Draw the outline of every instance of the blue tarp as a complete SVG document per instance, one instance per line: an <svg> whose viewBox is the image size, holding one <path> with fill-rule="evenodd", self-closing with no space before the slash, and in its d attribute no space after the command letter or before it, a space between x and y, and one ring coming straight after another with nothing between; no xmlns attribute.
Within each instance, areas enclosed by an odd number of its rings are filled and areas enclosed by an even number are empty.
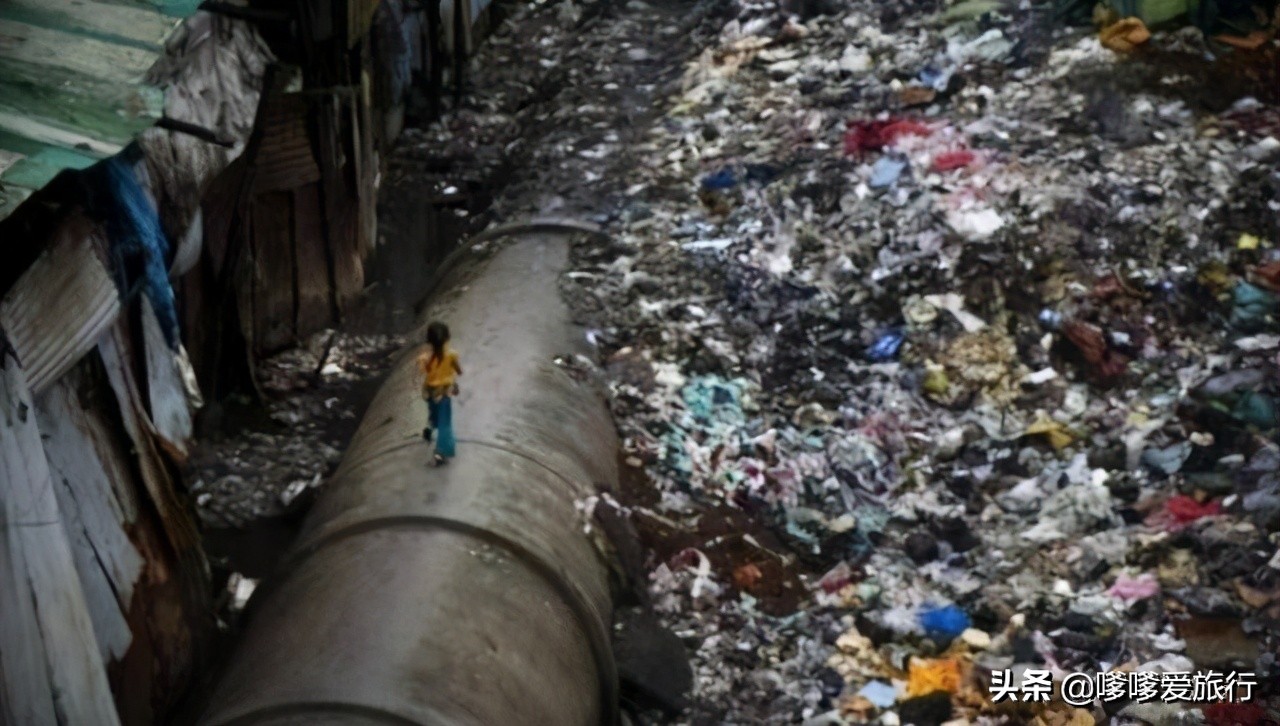
<svg viewBox="0 0 1280 726"><path fill-rule="evenodd" d="M155 204L139 182L133 164L125 158L126 152L103 161L89 171L95 210L103 222L112 254L114 270L123 301L127 302L141 288L153 307L168 345L176 350L179 331L174 293L168 277L169 243L163 231Z"/></svg>

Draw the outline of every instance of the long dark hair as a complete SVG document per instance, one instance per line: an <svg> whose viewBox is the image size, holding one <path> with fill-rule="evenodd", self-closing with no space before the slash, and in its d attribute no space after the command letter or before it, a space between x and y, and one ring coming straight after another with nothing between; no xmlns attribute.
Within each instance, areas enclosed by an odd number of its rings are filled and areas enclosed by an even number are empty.
<svg viewBox="0 0 1280 726"><path fill-rule="evenodd" d="M445 323L438 321L434 321L427 326L426 335L426 342L432 347L432 358L440 358L444 352L444 346L450 339L450 332L448 327Z"/></svg>

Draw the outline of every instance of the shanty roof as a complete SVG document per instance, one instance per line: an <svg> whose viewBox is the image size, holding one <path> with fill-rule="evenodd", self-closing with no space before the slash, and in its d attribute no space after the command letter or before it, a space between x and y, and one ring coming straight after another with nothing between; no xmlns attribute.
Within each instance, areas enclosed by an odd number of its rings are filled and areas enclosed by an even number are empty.
<svg viewBox="0 0 1280 726"><path fill-rule="evenodd" d="M145 84L144 75L162 53L165 39L181 20L196 11L200 0L5 0L0 3L0 219L6 216L23 200L65 168L81 169L117 152L137 133L151 125L162 114L162 90Z"/></svg>

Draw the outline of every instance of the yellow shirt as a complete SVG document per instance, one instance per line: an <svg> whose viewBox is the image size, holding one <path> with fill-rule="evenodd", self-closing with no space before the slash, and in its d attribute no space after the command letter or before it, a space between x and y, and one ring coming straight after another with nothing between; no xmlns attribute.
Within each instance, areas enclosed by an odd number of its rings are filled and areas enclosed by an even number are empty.
<svg viewBox="0 0 1280 726"><path fill-rule="evenodd" d="M439 391L445 396L455 383L457 375L460 371L459 359L456 352L446 345L442 355L438 357L433 356L430 346L419 355L417 360L420 372L424 375L422 387L424 394L433 391Z"/></svg>

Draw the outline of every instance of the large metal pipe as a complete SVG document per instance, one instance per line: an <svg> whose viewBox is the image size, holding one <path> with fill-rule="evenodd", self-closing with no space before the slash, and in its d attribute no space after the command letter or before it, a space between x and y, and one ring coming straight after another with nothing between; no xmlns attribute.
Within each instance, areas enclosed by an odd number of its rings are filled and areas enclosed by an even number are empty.
<svg viewBox="0 0 1280 726"><path fill-rule="evenodd" d="M445 467L429 467L430 448L420 439L426 416L412 350L399 361L368 410L339 468L304 525L299 541L276 576L252 600L246 630L205 712L204 724L539 724L566 726L613 723L617 715L616 674L609 645L611 606L608 564L600 547L585 533L580 502L616 480L616 433L599 393L555 363L556 357L582 352L583 336L572 325L556 284L568 257L564 234L526 234L471 270L460 272L430 315L449 323L465 370L455 408L459 456Z"/></svg>

